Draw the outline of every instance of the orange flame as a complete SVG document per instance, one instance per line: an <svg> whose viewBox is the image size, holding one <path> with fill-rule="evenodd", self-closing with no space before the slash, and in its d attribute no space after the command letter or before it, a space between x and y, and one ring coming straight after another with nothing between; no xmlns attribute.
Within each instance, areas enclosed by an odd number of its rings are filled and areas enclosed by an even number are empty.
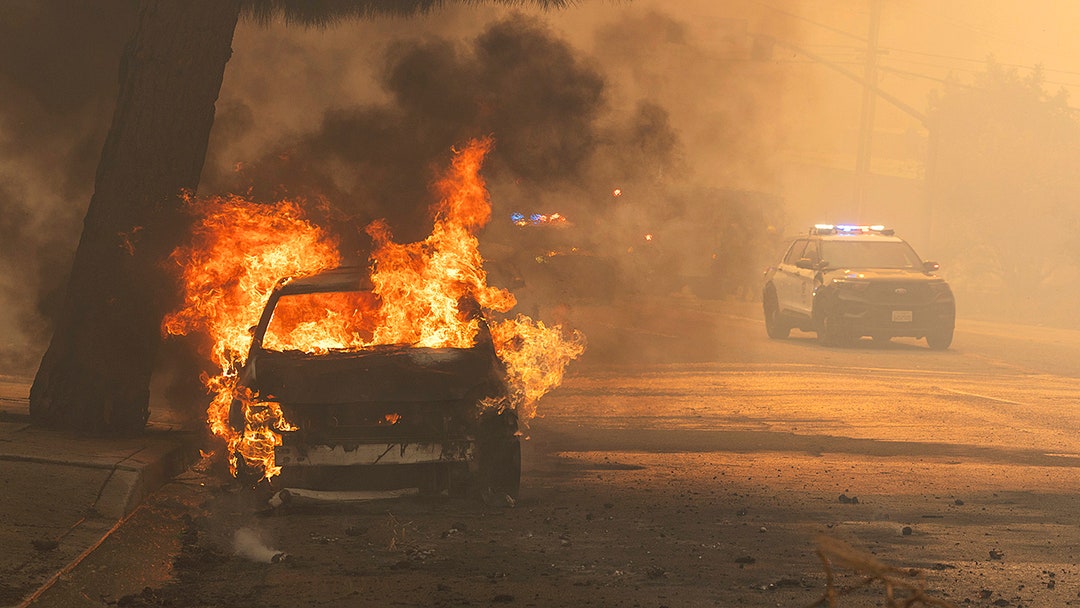
<svg viewBox="0 0 1080 608"><path fill-rule="evenodd" d="M559 326L547 327L544 323L520 314L516 318L506 320L491 327L492 337L497 353L506 366L514 403L519 419L526 422L536 416L536 403L547 392L561 384L564 371L569 362L580 356L585 351L585 340L583 335L575 330L567 340Z"/></svg>
<svg viewBox="0 0 1080 608"><path fill-rule="evenodd" d="M478 172L492 144L490 138L472 142L454 157L451 170L435 185L442 197L437 205L433 230L426 240L408 244L394 243L386 223L376 222L366 228L377 246L372 254L373 268L372 281L382 301L382 325L375 331L375 344L410 344L423 347L471 347L479 327L476 319L463 320L459 310L459 299L470 296L483 308L500 312L508 311L516 302L513 295L503 289L487 286L476 232L490 220L491 206L485 183Z"/></svg>
<svg viewBox="0 0 1080 608"><path fill-rule="evenodd" d="M264 340L264 347L317 353L335 349L354 350L381 344L406 344L421 347L472 347L480 327L474 306L503 314L516 304L512 293L488 285L476 233L491 219L491 200L479 171L493 141L485 137L455 152L450 170L435 184L441 200L435 207L433 232L425 240L407 244L394 243L388 225L378 220L365 229L374 241L371 278L374 295L324 294L282 298ZM237 371L243 364L252 340L249 328L256 324L275 284L282 278L308 275L340 264L335 241L305 219L299 204L287 201L261 206L236 196L189 203L199 219L191 246L178 249L171 258L181 267L186 296L183 308L165 318L163 330L175 336L198 330L208 333L213 341L211 356L222 372L203 381L215 396L207 414L211 430L227 442L234 474L238 455L269 478L280 472L274 461L274 447L281 444L281 432L294 430L270 395L261 397L237 388ZM511 400L497 407L515 407L522 422L534 417L536 400L560 382L566 365L584 351L584 338L576 332L564 339L560 326L550 327L522 315L491 326L493 342L507 369ZM228 423L229 411L234 398L244 402L246 428L237 434Z"/></svg>
<svg viewBox="0 0 1080 608"><path fill-rule="evenodd" d="M275 439L272 429L283 430L290 428L275 405L256 402L255 396L236 391L237 372L246 359L252 338L250 328L257 323L263 308L279 278L309 274L338 265L340 259L335 241L321 230L307 221L299 204L287 201L270 204L256 204L236 196L187 201L188 208L198 219L193 229L191 244L175 250L170 259L180 267L185 299L182 309L165 316L162 330L169 335L183 335L195 331L207 333L212 339L210 358L221 370L216 376L202 378L214 398L206 414L211 431L227 441L231 467L235 474L237 453L255 468L275 473L272 445L268 451L266 443ZM250 429L239 435L229 425L229 411L234 398L241 398L247 406Z"/></svg>

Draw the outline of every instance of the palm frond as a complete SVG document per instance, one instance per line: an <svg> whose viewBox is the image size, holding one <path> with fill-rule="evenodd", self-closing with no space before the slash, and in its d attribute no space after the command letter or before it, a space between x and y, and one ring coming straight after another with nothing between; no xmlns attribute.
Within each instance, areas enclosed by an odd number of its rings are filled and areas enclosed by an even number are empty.
<svg viewBox="0 0 1080 608"><path fill-rule="evenodd" d="M325 27L347 19L357 18L362 19L384 16L407 16L425 14L451 5L480 5L487 4L556 9L576 4L578 0L241 0L242 14L260 23L267 24L281 17L286 23L306 26Z"/></svg>

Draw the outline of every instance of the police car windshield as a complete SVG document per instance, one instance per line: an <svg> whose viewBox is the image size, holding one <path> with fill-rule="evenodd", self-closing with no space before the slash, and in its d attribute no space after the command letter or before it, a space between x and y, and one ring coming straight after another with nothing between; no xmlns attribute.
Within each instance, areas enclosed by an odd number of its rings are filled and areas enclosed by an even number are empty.
<svg viewBox="0 0 1080 608"><path fill-rule="evenodd" d="M888 241L851 241L831 240L821 242L820 256L830 268L880 268L903 269L922 268L922 262L913 249L906 242Z"/></svg>

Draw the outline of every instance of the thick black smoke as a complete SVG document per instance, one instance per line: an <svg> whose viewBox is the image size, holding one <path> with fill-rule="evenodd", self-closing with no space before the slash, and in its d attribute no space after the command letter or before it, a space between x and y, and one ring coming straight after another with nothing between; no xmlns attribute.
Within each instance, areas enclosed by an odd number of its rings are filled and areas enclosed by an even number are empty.
<svg viewBox="0 0 1080 608"><path fill-rule="evenodd" d="M378 82L388 95L384 103L335 107L326 112L317 131L292 138L235 172L217 172L203 180L209 190L249 191L257 199L297 196L326 199L345 215L358 220L386 217L401 239L420 238L431 229L426 210L431 200L429 187L434 171L448 161L451 146L479 136L494 135L497 146L488 161L486 174L494 184L511 183L518 203L540 202L553 191L598 189L604 193L614 180L653 175L677 164L679 141L662 108L645 102L618 126L605 122L608 112L605 77L600 68L534 18L517 15L493 23L477 37L466 42L438 37L389 43ZM245 111L226 112L229 125L245 122ZM568 201L569 206L587 204L579 194Z"/></svg>

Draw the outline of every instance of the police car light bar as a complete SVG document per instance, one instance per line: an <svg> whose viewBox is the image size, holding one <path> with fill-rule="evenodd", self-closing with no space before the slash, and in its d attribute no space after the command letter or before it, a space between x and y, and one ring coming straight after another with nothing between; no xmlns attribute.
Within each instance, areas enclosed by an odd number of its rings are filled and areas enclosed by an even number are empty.
<svg viewBox="0 0 1080 608"><path fill-rule="evenodd" d="M887 229L882 225L864 225L842 224L837 225L831 224L815 224L809 233L818 235L827 234L855 234L878 233L884 235L891 235L895 233L892 229Z"/></svg>

